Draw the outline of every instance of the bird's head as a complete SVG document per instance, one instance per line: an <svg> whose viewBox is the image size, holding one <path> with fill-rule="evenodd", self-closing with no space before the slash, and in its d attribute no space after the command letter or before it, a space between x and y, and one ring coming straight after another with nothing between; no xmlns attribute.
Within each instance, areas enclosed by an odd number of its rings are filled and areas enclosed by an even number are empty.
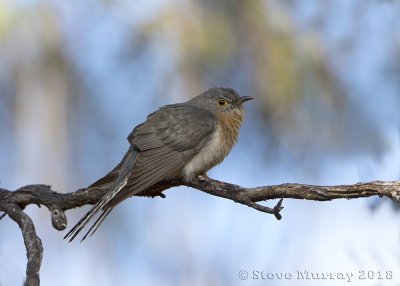
<svg viewBox="0 0 400 286"><path fill-rule="evenodd" d="M188 102L194 104L200 107L208 110L214 112L226 114L239 112L244 114L243 106L242 104L247 101L254 98L247 96L240 97L238 93L234 89L230 88L212 88L197 96Z"/></svg>

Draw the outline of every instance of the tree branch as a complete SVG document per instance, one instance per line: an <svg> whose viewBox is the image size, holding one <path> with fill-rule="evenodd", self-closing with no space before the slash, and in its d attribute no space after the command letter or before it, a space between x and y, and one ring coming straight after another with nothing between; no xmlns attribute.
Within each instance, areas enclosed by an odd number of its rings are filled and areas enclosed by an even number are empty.
<svg viewBox="0 0 400 286"><path fill-rule="evenodd" d="M323 201L329 201L335 199L350 199L373 196L387 197L396 202L400 203L400 181L391 181L387 182L377 181L366 183L359 183L352 185L320 186L297 184L286 184L248 188L211 179L206 176L200 176L189 182L175 179L162 181L142 192L140 196L153 197L157 196L166 197L162 192L167 189L176 186L183 185L194 188L214 196L225 198L250 207L262 212L273 214L277 219L281 219L282 202L283 198ZM18 224L22 231L28 259L25 285L39 285L39 272L43 251L41 241L37 236L32 220L22 211L28 204L44 205L50 210L53 227L58 230L64 230L67 226L67 220L64 211L88 204L94 204L106 193L108 189L80 189L75 192L62 194L54 191L47 185L28 185L13 191L0 188L0 209ZM257 202L280 198L278 203L272 208L264 206ZM0 220L5 216L1 215Z"/></svg>
<svg viewBox="0 0 400 286"><path fill-rule="evenodd" d="M27 262L26 277L25 286L35 286L40 284L39 273L40 268L42 259L43 251L42 244L40 238L36 234L35 228L33 223L29 216L22 211L21 207L16 204L10 203L5 204L1 204L0 208L5 211L11 219L15 221L19 226L22 232L25 246L27 251Z"/></svg>

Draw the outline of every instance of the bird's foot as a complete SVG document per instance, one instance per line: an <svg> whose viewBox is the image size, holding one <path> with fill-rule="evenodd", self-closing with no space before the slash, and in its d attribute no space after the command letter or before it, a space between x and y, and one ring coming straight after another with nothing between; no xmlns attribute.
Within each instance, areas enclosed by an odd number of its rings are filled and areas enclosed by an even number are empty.
<svg viewBox="0 0 400 286"><path fill-rule="evenodd" d="M205 181L209 180L209 177L205 174L201 174L197 175L197 178L201 181Z"/></svg>

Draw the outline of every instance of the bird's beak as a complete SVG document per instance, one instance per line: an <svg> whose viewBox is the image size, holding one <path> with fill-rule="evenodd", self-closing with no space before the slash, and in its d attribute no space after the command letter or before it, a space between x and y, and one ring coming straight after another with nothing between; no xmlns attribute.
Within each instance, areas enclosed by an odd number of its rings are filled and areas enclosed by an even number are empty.
<svg viewBox="0 0 400 286"><path fill-rule="evenodd" d="M243 103L250 100L255 99L253 97L247 96L242 96L244 97L240 97L241 104L242 103Z"/></svg>

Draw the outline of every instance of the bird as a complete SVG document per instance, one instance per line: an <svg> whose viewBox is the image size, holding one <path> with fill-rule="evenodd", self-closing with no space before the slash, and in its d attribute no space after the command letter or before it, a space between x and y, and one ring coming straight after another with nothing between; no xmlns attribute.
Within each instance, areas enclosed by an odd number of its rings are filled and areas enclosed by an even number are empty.
<svg viewBox="0 0 400 286"><path fill-rule="evenodd" d="M247 96L240 96L233 88L213 87L185 102L167 105L148 115L146 121L136 126L127 138L130 145L121 162L109 173L89 186L88 190L95 188L107 188L106 193L82 218L65 236L71 242L86 226L92 219L102 212L83 237L81 243L89 234L93 235L115 206L131 196L137 195L157 183L168 178L173 179L177 178L189 182L197 176L205 175L207 171L222 162L231 150L237 140L240 127L245 115L243 103L254 98Z"/></svg>

